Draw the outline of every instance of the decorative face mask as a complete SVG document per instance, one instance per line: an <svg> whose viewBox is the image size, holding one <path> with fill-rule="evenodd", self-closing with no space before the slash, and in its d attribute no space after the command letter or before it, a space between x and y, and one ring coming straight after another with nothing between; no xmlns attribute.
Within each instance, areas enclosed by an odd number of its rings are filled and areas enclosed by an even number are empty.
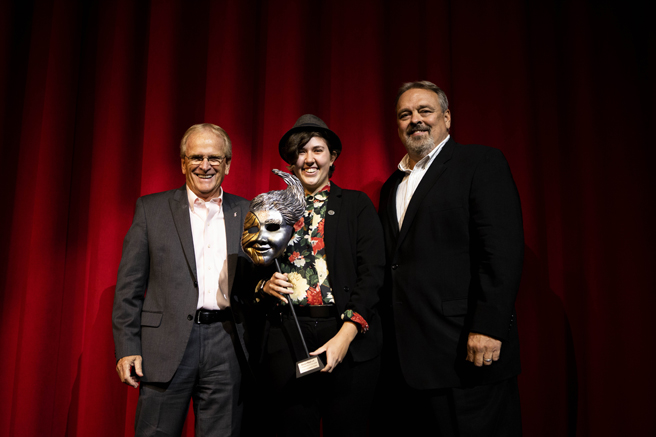
<svg viewBox="0 0 656 437"><path fill-rule="evenodd" d="M273 210L271 211L261 210L254 212L248 212L244 225L244 232L242 238L242 244L245 251L256 265L269 265L277 257L283 253L291 237L293 230L293 226L286 225L280 212Z"/></svg>
<svg viewBox="0 0 656 437"><path fill-rule="evenodd" d="M299 180L295 176L274 169L273 172L283 178L288 185L286 190L263 193L254 198L250 205L250 210L245 219L242 237L242 246L245 252L253 261L257 265L270 265L274 259L283 253L293 233L293 226L303 215L305 208L304 190Z"/></svg>

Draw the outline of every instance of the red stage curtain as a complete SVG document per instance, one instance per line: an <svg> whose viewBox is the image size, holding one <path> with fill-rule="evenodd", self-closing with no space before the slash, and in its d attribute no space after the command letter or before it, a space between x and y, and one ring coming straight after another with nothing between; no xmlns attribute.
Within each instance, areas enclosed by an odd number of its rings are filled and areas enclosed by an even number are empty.
<svg viewBox="0 0 656 437"><path fill-rule="evenodd" d="M444 88L451 101L453 136L459 143L481 143L502 149L510 163L522 198L526 237L525 273L517 304L524 372L519 379L526 436L656 435L656 382L650 370L656 356L650 330L656 301L654 269L654 183L649 171L654 164L655 33L649 9L607 1L376 1L372 0L294 1L80 1L4 1L0 6L0 180L6 191L0 214L0 347L3 365L0 374L0 436L131 436L137 392L119 383L114 367L111 309L123 238L130 224L137 196L181 186L184 182L178 162L178 142L189 125L206 121L225 127L233 141L234 160L224 188L247 198L282 185L269 170L284 167L275 146L283 133L304 113L318 114L339 134L345 147L333 179L341 186L365 191L377 205L379 189L405 152L396 135L394 108L395 91L403 81L429 79Z"/></svg>

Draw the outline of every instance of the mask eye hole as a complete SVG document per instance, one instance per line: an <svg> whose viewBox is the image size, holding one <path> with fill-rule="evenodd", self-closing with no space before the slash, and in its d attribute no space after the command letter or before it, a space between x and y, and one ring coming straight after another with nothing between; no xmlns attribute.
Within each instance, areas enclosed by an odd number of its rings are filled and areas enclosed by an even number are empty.
<svg viewBox="0 0 656 437"><path fill-rule="evenodd" d="M255 226L251 227L246 231L250 234L254 234L259 232L259 228Z"/></svg>
<svg viewBox="0 0 656 437"><path fill-rule="evenodd" d="M266 230L270 232L274 232L279 230L281 225L273 223L270 223L265 225Z"/></svg>

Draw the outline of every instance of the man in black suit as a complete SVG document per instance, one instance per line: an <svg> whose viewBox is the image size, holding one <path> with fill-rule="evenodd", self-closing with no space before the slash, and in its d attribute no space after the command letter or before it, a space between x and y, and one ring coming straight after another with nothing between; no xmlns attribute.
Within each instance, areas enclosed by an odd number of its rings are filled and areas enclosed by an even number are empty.
<svg viewBox="0 0 656 437"><path fill-rule="evenodd" d="M242 340L244 331L238 293L233 288L237 267L243 223L249 204L247 200L224 192L220 185L229 171L232 157L230 139L224 130L212 124L206 123L189 127L181 142L181 167L187 183L178 189L138 198L133 223L125 238L116 287L113 314L113 328L119 378L126 384L140 389L135 428L138 436L180 435L192 398L195 414L196 436L239 436L242 407L239 397L241 378L240 364L245 362L245 350Z"/></svg>
<svg viewBox="0 0 656 437"><path fill-rule="evenodd" d="M389 346L387 364L395 362L397 382L395 396L405 400L396 417L402 422L404 430L429 426L439 435L457 436L500 435L521 435L521 424L516 377L520 371L517 327L515 322L514 303L521 276L523 253L523 230L519 197L507 162L499 150L482 146L457 144L450 136L451 115L445 93L431 82L405 83L398 93L396 111L399 136L407 151L397 170L382 187L379 213L383 224L386 244L386 273L384 294L389 303L387 323L393 333L385 338Z"/></svg>

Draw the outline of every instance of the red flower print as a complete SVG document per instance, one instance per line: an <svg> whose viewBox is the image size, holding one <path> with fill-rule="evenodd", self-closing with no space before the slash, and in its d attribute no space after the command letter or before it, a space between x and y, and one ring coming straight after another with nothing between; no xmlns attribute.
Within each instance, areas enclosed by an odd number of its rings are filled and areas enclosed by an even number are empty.
<svg viewBox="0 0 656 437"><path fill-rule="evenodd" d="M310 287L307 291L307 299L308 305L322 305L323 303L322 295L318 285L315 289L315 287Z"/></svg>
<svg viewBox="0 0 656 437"><path fill-rule="evenodd" d="M294 225L294 232L298 231L300 229L304 226L304 217L301 217Z"/></svg>
<svg viewBox="0 0 656 437"><path fill-rule="evenodd" d="M311 239L313 254L316 255L318 251L324 248L324 239L322 238L313 238Z"/></svg>
<svg viewBox="0 0 656 437"><path fill-rule="evenodd" d="M322 238L324 235L324 229L325 219L322 219L319 223L317 227L318 235L320 235Z"/></svg>
<svg viewBox="0 0 656 437"><path fill-rule="evenodd" d="M296 259L300 258L300 253L295 251L292 254L289 258L290 263L294 262Z"/></svg>

